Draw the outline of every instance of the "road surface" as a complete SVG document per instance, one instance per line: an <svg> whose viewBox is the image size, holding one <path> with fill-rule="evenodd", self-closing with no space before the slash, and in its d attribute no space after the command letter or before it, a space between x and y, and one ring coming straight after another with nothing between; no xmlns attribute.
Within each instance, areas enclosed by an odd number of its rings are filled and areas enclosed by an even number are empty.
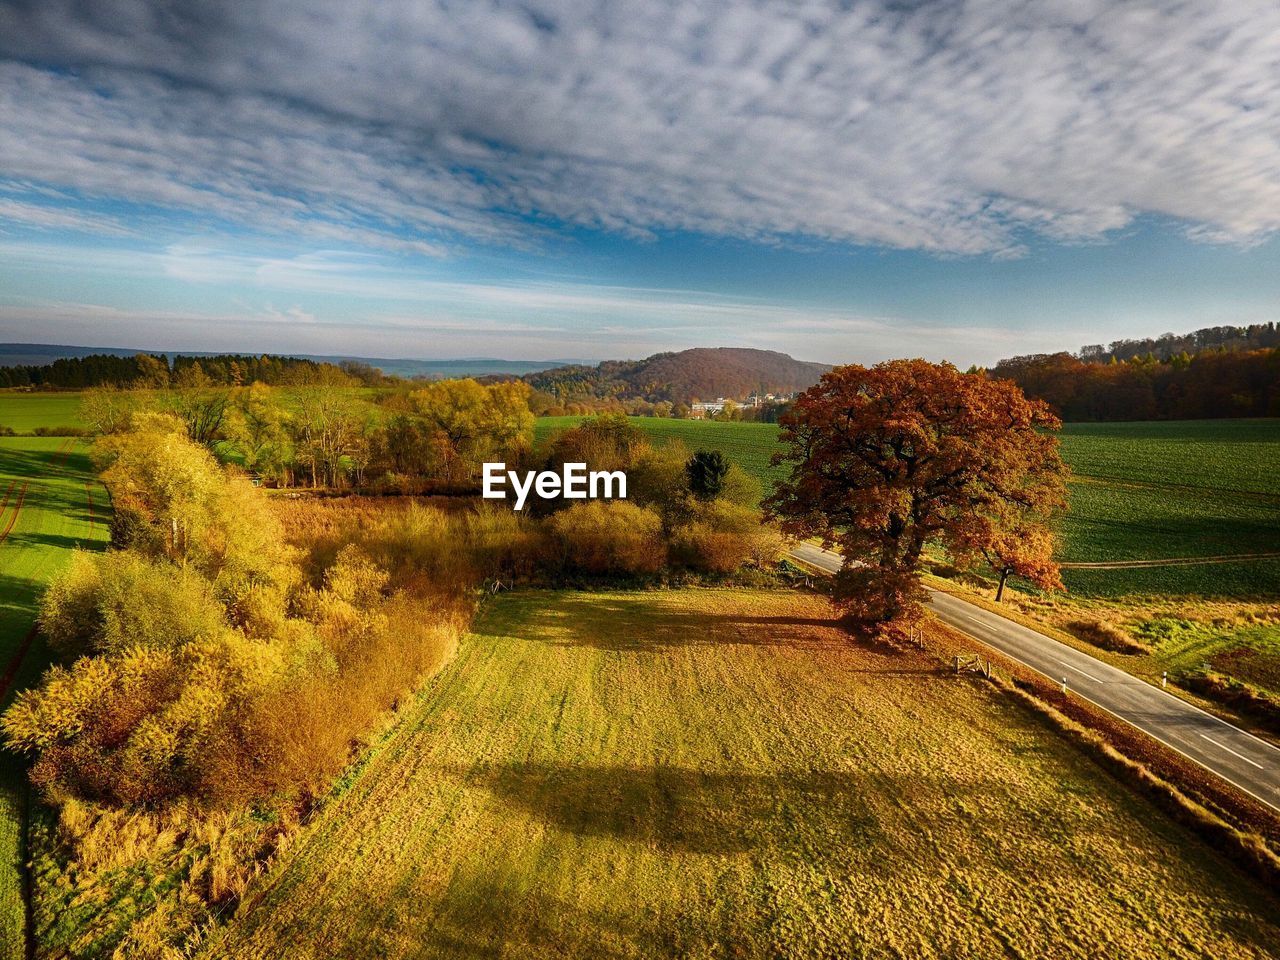
<svg viewBox="0 0 1280 960"><path fill-rule="evenodd" d="M1059 683L1065 678L1069 690L1102 707L1273 808L1280 810L1280 749L1154 686L1068 645L945 592L929 590L932 612L942 621ZM841 567L841 555L804 542L791 551L797 558L820 569L833 573Z"/></svg>

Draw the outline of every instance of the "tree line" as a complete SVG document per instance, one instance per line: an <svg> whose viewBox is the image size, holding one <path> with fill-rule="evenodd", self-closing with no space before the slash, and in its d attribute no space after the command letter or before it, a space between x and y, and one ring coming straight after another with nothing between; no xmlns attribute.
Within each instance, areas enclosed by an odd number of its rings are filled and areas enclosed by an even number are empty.
<svg viewBox="0 0 1280 960"><path fill-rule="evenodd" d="M1241 350L1214 348L1192 353L1182 351L1162 359L1148 353L1121 360L1114 357L1104 362L1066 353L1021 356L1001 361L991 371L993 376L1015 381L1029 396L1046 401L1061 418L1068 421L1093 421L1199 419L1280 416L1280 348Z"/></svg>
<svg viewBox="0 0 1280 960"><path fill-rule="evenodd" d="M281 385L305 383L321 379L344 378L353 384L381 382L382 375L367 364L352 362L337 365L298 358L268 355L173 356L172 361L165 355L140 353L132 356L98 354L76 358L60 358L46 365L0 366L0 388L81 389L108 385L123 386L161 387L178 380L185 370L197 367L209 382L224 385L244 385L254 383Z"/></svg>
<svg viewBox="0 0 1280 960"><path fill-rule="evenodd" d="M1085 345L1078 354L1081 359L1092 362L1122 361L1140 357L1151 357L1158 360L1166 360L1183 353L1190 355L1207 350L1247 351L1280 347L1280 325L1273 322L1240 326L1230 325L1202 328L1187 334L1166 333L1154 338L1121 339L1106 345Z"/></svg>

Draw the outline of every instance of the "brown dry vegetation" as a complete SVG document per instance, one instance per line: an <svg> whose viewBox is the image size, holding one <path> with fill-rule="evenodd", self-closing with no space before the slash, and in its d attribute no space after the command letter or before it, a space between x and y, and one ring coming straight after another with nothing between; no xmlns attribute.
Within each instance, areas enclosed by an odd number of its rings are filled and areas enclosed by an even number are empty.
<svg viewBox="0 0 1280 960"><path fill-rule="evenodd" d="M831 626L832 610L820 597L789 592L716 589L639 593L517 593L494 600L448 666L262 880L252 884L237 918L206 947L206 957L451 957L988 956L1265 957L1280 939L1280 910L1271 895L989 685L947 675L928 654L859 646Z"/></svg>

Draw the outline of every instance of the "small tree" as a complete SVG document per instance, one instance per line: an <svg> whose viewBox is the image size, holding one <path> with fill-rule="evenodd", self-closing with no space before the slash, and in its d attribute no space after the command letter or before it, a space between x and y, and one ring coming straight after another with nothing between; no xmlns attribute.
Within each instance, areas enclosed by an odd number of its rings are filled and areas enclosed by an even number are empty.
<svg viewBox="0 0 1280 960"><path fill-rule="evenodd" d="M766 501L767 511L794 537L820 536L827 546L840 546L846 565L836 580L836 595L852 619L871 626L920 616L922 555L927 544L940 545L962 568L984 560L1025 577L1045 588L1062 588L1047 519L1065 505L1065 469L1052 431L1061 425L1044 402L1028 400L1013 382L989 379L984 373L963 374L951 365L912 360L887 362L870 368L854 365L834 369L799 398L781 421L785 452L775 455L774 464L791 464L791 474Z"/></svg>
<svg viewBox="0 0 1280 960"><path fill-rule="evenodd" d="M719 451L699 451L684 465L690 491L699 499L708 500L716 499L722 491L724 483L730 465Z"/></svg>

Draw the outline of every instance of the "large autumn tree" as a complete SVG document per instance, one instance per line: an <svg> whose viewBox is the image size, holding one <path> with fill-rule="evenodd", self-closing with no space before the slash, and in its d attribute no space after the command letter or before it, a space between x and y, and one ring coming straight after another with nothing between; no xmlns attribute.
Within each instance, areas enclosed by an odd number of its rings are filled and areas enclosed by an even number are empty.
<svg viewBox="0 0 1280 960"><path fill-rule="evenodd" d="M846 562L836 581L836 596L852 619L869 625L909 621L920 615L924 593L920 580L923 551L931 543L945 550L959 567L986 562L1002 573L1015 573L1045 588L1061 588L1058 568L1052 559L1054 539L1046 520L1065 505L1065 470L1053 432L1061 423L1044 402L1029 400L1014 383L919 360L901 360L868 367L852 365L834 369L799 397L782 420L781 439L788 449L774 456L774 464L791 464L790 474L766 501L767 512L793 537L820 537L826 546L840 548Z"/></svg>

